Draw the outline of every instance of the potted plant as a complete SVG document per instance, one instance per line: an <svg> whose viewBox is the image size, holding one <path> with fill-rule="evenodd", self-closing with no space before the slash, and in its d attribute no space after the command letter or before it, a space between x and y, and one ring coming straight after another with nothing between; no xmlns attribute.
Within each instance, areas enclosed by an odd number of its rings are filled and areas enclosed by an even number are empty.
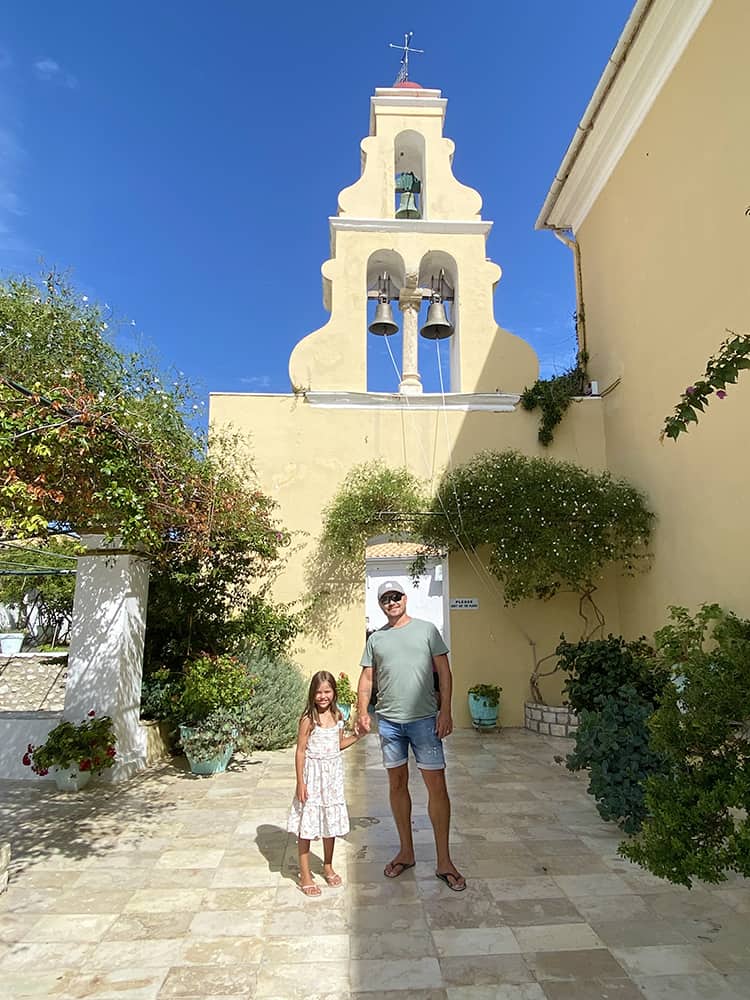
<svg viewBox="0 0 750 1000"><path fill-rule="evenodd" d="M496 727L497 719L499 709L500 695L502 688L496 685L484 684L478 684L471 687L468 691L469 708L474 728L481 730Z"/></svg>
<svg viewBox="0 0 750 1000"><path fill-rule="evenodd" d="M357 699L357 695L351 684L351 681L346 673L341 671L336 681L336 695L337 706L340 711L345 722L349 721L352 707L356 704Z"/></svg>
<svg viewBox="0 0 750 1000"><path fill-rule="evenodd" d="M179 715L183 721L179 726L180 742L188 760L192 773L205 775L218 773L225 770L236 748L246 749L249 735L249 724L246 709L254 688L254 679L246 666L234 657L227 655L203 655L185 665Z"/></svg>
<svg viewBox="0 0 750 1000"><path fill-rule="evenodd" d="M21 652L25 635L24 631L4 631L0 633L0 654L7 656L14 655Z"/></svg>
<svg viewBox="0 0 750 1000"><path fill-rule="evenodd" d="M58 789L62 791L77 791L88 784L92 773L98 774L114 765L116 756L115 737L112 719L108 716L97 717L93 709L84 720L77 725L67 720L60 722L49 734L44 744L37 746L29 743L22 762L40 776L45 776L52 770Z"/></svg>

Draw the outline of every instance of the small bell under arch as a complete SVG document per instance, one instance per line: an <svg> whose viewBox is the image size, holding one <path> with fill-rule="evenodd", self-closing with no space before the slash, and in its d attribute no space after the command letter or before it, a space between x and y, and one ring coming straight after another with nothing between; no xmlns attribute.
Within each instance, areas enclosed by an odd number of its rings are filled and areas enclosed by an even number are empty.
<svg viewBox="0 0 750 1000"><path fill-rule="evenodd" d="M395 213L395 219L422 219L422 214L418 202L417 196L421 193L421 182L410 170L396 174L395 183L395 192L400 196L398 208Z"/></svg>
<svg viewBox="0 0 750 1000"><path fill-rule="evenodd" d="M391 280L385 272L378 281L378 300L373 320L367 328L370 333L381 336L390 336L398 332L398 327L393 316L388 288Z"/></svg>
<svg viewBox="0 0 750 1000"><path fill-rule="evenodd" d="M368 327L368 331L376 335L387 336L395 334L399 329L394 320L391 306L389 300L384 296L379 296L373 321Z"/></svg>
<svg viewBox="0 0 750 1000"><path fill-rule="evenodd" d="M430 340L440 340L449 338L454 332L454 328L448 320L442 299L439 294L434 293L431 300L428 310L426 322L420 330L420 335L424 338Z"/></svg>

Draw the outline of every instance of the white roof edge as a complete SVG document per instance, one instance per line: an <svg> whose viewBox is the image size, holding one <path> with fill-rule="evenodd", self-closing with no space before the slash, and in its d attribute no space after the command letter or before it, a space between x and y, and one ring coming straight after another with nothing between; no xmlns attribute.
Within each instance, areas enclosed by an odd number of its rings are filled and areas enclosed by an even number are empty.
<svg viewBox="0 0 750 1000"><path fill-rule="evenodd" d="M535 229L550 228L576 231L581 225L685 49L714 0L637 0L557 171L535 224Z"/></svg>

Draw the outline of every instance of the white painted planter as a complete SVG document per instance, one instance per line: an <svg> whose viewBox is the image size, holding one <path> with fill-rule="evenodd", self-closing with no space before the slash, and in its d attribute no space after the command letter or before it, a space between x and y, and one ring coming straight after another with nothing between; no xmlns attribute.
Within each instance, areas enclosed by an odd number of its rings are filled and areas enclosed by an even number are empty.
<svg viewBox="0 0 750 1000"><path fill-rule="evenodd" d="M0 632L0 653L3 655L14 655L21 652L24 636L24 632Z"/></svg>
<svg viewBox="0 0 750 1000"><path fill-rule="evenodd" d="M77 792L89 783L91 776L91 771L80 771L77 762L71 762L64 767L58 766L54 766L51 770L58 790L68 792Z"/></svg>

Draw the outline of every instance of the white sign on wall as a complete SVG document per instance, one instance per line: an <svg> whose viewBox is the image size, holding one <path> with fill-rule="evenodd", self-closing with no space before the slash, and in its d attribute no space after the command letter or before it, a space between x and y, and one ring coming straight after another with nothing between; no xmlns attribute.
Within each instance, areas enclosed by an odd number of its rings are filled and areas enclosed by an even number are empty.
<svg viewBox="0 0 750 1000"><path fill-rule="evenodd" d="M450 610L479 610L479 600L475 598L450 598Z"/></svg>

